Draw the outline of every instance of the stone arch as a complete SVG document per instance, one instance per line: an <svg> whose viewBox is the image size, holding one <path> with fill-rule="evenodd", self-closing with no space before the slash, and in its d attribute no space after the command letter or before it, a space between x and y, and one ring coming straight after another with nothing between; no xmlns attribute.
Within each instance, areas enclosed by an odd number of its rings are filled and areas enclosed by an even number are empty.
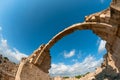
<svg viewBox="0 0 120 80"><path fill-rule="evenodd" d="M60 32L51 39L47 44L43 45L36 50L32 55L27 58L22 60L19 66L16 76L15 80L29 80L27 79L31 80L35 79L37 80L41 79L42 80L50 80L49 77L48 71L50 68L51 60L50 53L49 51L52 46L58 41L65 36L71 34L69 33L73 33L75 31L80 30L84 30L88 29L91 30L97 35L102 38L102 39L107 41L106 48L106 49L110 51L111 47L108 45L112 45L113 43L113 41L117 31L117 27L114 26L109 24L96 22L84 22L82 23L78 23L71 26L67 28ZM36 73L38 73L36 74L40 76L36 76L35 72ZM45 76L42 76L43 75Z"/></svg>
<svg viewBox="0 0 120 80"><path fill-rule="evenodd" d="M64 37L65 36L70 34L74 32L74 31L81 30L91 30L97 35L104 40L108 42L106 43L112 43L113 39L112 40L112 36L113 38L116 33L116 29L117 31L116 27L113 26L109 24L96 22L84 22L82 23L78 23L71 26L67 28L60 32L51 39L44 47L41 51L39 55L37 57L34 63L34 64L39 65L42 63L41 57L43 53L44 54L46 51L50 50L51 47L55 45L54 44Z"/></svg>

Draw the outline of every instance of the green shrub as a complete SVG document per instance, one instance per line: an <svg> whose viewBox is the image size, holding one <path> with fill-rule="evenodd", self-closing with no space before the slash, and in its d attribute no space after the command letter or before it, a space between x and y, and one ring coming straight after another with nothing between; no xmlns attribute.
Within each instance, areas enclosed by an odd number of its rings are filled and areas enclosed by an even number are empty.
<svg viewBox="0 0 120 80"><path fill-rule="evenodd" d="M9 61L10 60L6 57L4 57L4 59Z"/></svg>
<svg viewBox="0 0 120 80"><path fill-rule="evenodd" d="M70 78L66 76L67 77L62 77L65 79Z"/></svg>
<svg viewBox="0 0 120 80"><path fill-rule="evenodd" d="M82 76L83 75L79 75L74 77L80 79Z"/></svg>

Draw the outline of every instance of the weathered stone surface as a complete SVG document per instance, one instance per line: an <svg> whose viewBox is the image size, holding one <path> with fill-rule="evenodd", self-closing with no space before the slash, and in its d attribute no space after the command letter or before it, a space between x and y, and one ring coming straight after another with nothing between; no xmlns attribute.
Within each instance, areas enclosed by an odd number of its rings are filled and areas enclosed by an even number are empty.
<svg viewBox="0 0 120 80"><path fill-rule="evenodd" d="M118 30L117 36L120 38L120 27L119 25Z"/></svg>
<svg viewBox="0 0 120 80"><path fill-rule="evenodd" d="M4 56L0 55L0 80L15 80L15 76L17 69L18 65L14 63L9 61L7 58L8 57L2 57Z"/></svg>
<svg viewBox="0 0 120 80"><path fill-rule="evenodd" d="M42 70L38 67L33 64L29 63L25 58L24 60L22 60L19 66L16 76L16 77L15 80L50 80L49 74L44 72L42 71L44 70ZM21 75L19 76L17 76L17 75Z"/></svg>
<svg viewBox="0 0 120 80"><path fill-rule="evenodd" d="M110 9L111 15L111 20L110 18L111 23L118 24L120 24L120 0L113 0L110 6L111 11Z"/></svg>

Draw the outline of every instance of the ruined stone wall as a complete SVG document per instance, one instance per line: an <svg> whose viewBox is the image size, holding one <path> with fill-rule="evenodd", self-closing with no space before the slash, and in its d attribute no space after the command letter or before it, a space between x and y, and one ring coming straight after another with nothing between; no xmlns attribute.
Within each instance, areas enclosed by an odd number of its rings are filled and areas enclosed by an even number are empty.
<svg viewBox="0 0 120 80"><path fill-rule="evenodd" d="M118 25L118 29L116 35L115 37L114 35L114 40L111 46L110 44L108 47L106 47L109 53L107 54L111 55L112 60L113 58L114 63L117 68L116 70L118 74L119 72L120 74L120 27ZM109 44L109 43L108 42L108 44Z"/></svg>
<svg viewBox="0 0 120 80"><path fill-rule="evenodd" d="M19 66L19 70L17 72L15 80L50 80L49 74L44 72L42 71L44 70L42 70L38 67L33 64L32 64L27 61L25 60L27 59L23 60L22 60ZM17 76L18 75L20 76Z"/></svg>
<svg viewBox="0 0 120 80"><path fill-rule="evenodd" d="M0 55L0 80L15 80L15 76L17 71L18 65L10 61L8 61L10 60L6 58L8 57L2 57L4 56Z"/></svg>

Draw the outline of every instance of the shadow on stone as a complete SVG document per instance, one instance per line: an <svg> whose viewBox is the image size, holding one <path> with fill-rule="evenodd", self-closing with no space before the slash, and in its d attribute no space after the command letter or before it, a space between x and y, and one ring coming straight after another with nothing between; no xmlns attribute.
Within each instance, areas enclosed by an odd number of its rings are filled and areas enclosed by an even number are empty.
<svg viewBox="0 0 120 80"><path fill-rule="evenodd" d="M92 80L120 80L120 73L117 73L116 69L114 69L109 65L107 65L102 71L102 72L96 75L95 77L96 78Z"/></svg>

